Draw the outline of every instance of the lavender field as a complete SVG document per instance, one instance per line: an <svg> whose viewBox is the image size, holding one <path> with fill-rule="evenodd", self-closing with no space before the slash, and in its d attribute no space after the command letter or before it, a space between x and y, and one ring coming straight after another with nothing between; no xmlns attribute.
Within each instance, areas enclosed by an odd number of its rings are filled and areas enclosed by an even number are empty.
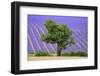
<svg viewBox="0 0 100 76"><path fill-rule="evenodd" d="M70 48L70 46L66 46L66 49L63 49L62 52L75 52L79 51L86 52L88 51L88 28L87 29L88 25L88 19L87 17L71 16L58 16L42 15L29 15L27 16L28 24L28 34L27 32L28 40L28 45L27 43L28 49L28 53L34 53L43 51L44 52L52 53L56 53L57 48L57 44L56 43L54 44L46 43L41 40L41 35L47 33L47 31L45 27L44 28L44 23L49 19L54 21L60 24L64 24L68 26L73 32L73 34L72 34L75 39L76 43L76 44L71 46Z"/></svg>

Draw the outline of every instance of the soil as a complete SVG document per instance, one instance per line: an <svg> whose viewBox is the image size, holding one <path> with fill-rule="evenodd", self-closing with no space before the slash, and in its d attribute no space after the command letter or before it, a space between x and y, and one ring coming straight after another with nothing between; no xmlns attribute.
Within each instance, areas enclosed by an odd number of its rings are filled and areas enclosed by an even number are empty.
<svg viewBox="0 0 100 76"><path fill-rule="evenodd" d="M82 57L74 56L68 57L70 56L43 56L35 57L37 56L28 55L27 61L28 59L28 61L32 61L45 60L59 60L72 59L86 59L88 57Z"/></svg>

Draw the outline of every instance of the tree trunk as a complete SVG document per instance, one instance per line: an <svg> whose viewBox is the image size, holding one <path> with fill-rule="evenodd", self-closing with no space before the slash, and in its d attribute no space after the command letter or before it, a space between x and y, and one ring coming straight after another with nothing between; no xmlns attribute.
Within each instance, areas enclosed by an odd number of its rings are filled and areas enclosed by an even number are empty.
<svg viewBox="0 0 100 76"><path fill-rule="evenodd" d="M61 51L62 49L58 47L57 48L57 56L61 56Z"/></svg>

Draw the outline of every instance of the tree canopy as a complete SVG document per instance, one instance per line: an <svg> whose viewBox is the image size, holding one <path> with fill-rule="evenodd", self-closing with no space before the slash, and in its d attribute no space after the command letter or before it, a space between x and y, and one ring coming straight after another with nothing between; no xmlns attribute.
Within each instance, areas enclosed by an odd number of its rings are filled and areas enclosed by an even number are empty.
<svg viewBox="0 0 100 76"><path fill-rule="evenodd" d="M49 43L53 43L51 44L57 43L57 46L62 49L65 48L66 48L67 44L68 45L72 46L70 45L75 44L75 41L73 36L72 35L72 30L70 29L69 28L67 25L62 24L58 24L52 20L47 20L44 25L48 32L46 33L48 34L42 34L41 39L46 42Z"/></svg>

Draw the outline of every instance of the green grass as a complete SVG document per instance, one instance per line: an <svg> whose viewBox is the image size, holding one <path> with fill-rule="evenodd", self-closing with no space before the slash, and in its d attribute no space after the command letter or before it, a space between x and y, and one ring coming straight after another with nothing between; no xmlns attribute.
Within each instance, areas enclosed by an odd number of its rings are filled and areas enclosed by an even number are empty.
<svg viewBox="0 0 100 76"><path fill-rule="evenodd" d="M37 52L33 55L36 56L52 56L47 52Z"/></svg>
<svg viewBox="0 0 100 76"><path fill-rule="evenodd" d="M64 52L60 55L63 56L70 56L68 57L74 56L83 57L87 57L88 56L86 52L76 51L78 52ZM48 52L40 51L42 52L31 53L28 55L33 56L38 56L36 57L43 56L55 56L57 54L53 55L55 54L49 54Z"/></svg>
<svg viewBox="0 0 100 76"><path fill-rule="evenodd" d="M64 56L78 56L83 57L87 57L87 53L86 52L82 52L78 51L80 52L65 52L61 55Z"/></svg>

